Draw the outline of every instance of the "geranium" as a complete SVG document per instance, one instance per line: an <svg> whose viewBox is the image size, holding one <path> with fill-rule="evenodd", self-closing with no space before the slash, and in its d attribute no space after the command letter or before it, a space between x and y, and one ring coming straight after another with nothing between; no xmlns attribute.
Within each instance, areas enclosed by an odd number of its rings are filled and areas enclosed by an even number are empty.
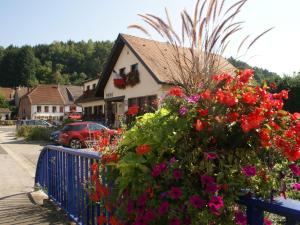
<svg viewBox="0 0 300 225"><path fill-rule="evenodd" d="M185 106L181 106L179 110L179 114L182 116L186 115L188 111L187 107Z"/></svg>
<svg viewBox="0 0 300 225"><path fill-rule="evenodd" d="M250 92L246 92L244 93L243 94L242 99L244 103L246 103L252 105L256 104L258 97L258 95L255 95Z"/></svg>
<svg viewBox="0 0 300 225"><path fill-rule="evenodd" d="M208 109L199 109L198 111L200 116L204 117L208 115L209 111Z"/></svg>
<svg viewBox="0 0 300 225"><path fill-rule="evenodd" d="M182 89L179 87L174 87L169 90L169 95L173 96L182 97L183 97L184 93Z"/></svg>
<svg viewBox="0 0 300 225"><path fill-rule="evenodd" d="M199 119L197 119L195 125L195 129L198 131L202 131L205 127L204 123Z"/></svg>
<svg viewBox="0 0 300 225"><path fill-rule="evenodd" d="M198 102L200 98L200 95L193 95L187 98L187 99L189 103L194 103L194 104Z"/></svg>
<svg viewBox="0 0 300 225"><path fill-rule="evenodd" d="M300 183L296 183L292 185L292 188L299 191L300 189Z"/></svg>
<svg viewBox="0 0 300 225"><path fill-rule="evenodd" d="M138 114L139 108L137 105L133 105L129 107L127 113L127 115L129 115L133 116Z"/></svg>
<svg viewBox="0 0 300 225"><path fill-rule="evenodd" d="M179 219L177 218L173 218L169 223L169 225L180 225L181 224Z"/></svg>
<svg viewBox="0 0 300 225"><path fill-rule="evenodd" d="M212 152L208 153L204 153L206 154L206 158L209 160L213 160L217 158L217 154Z"/></svg>
<svg viewBox="0 0 300 225"><path fill-rule="evenodd" d="M247 70L240 71L240 76L239 80L244 83L247 83L249 80L254 74L254 70L250 69L245 69Z"/></svg>
<svg viewBox="0 0 300 225"><path fill-rule="evenodd" d="M151 152L151 147L149 145L145 144L141 145L136 148L136 153L139 155L144 155L150 152Z"/></svg>

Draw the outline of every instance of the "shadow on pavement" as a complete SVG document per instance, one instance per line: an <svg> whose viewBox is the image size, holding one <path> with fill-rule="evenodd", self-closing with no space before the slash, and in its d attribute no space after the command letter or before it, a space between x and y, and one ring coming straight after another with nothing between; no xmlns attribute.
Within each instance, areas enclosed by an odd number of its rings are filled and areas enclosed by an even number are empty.
<svg viewBox="0 0 300 225"><path fill-rule="evenodd" d="M35 205L30 198L28 193L20 193L13 195L7 196L0 198L0 224L14 225L19 224L29 225L40 224L47 224L56 225L67 224L71 224L66 215L51 202L47 200L43 206Z"/></svg>

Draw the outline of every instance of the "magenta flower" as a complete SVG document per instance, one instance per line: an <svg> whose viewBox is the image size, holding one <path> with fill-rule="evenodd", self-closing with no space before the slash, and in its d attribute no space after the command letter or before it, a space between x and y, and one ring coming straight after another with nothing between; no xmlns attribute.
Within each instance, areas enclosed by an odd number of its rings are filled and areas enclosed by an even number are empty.
<svg viewBox="0 0 300 225"><path fill-rule="evenodd" d="M200 178L202 184L205 185L209 183L215 183L215 178L211 176L206 175L202 175Z"/></svg>
<svg viewBox="0 0 300 225"><path fill-rule="evenodd" d="M132 200L131 202L129 199L127 206L127 213L129 214L133 213L134 204Z"/></svg>
<svg viewBox="0 0 300 225"><path fill-rule="evenodd" d="M300 167L295 164L291 164L290 166L289 164L289 167L295 176L300 176Z"/></svg>
<svg viewBox="0 0 300 225"><path fill-rule="evenodd" d="M205 204L205 201L202 199L197 195L194 195L189 198L189 202L193 207L198 209L202 208Z"/></svg>
<svg viewBox="0 0 300 225"><path fill-rule="evenodd" d="M181 106L179 110L179 114L182 116L186 115L188 111L187 107L185 106Z"/></svg>
<svg viewBox="0 0 300 225"><path fill-rule="evenodd" d="M256 175L256 168L257 167L248 165L246 166L242 169L243 174L248 177L251 177Z"/></svg>
<svg viewBox="0 0 300 225"><path fill-rule="evenodd" d="M194 103L194 104L198 102L200 98L200 95L193 95L187 98L187 99L189 103Z"/></svg>
<svg viewBox="0 0 300 225"><path fill-rule="evenodd" d="M154 219L155 217L154 213L151 209L147 209L149 210L145 211L144 215L143 218L144 216L144 221L148 222L147 223Z"/></svg>
<svg viewBox="0 0 300 225"><path fill-rule="evenodd" d="M169 208L169 204L166 200L165 202L162 202L158 209L158 214L162 216L163 215L167 213Z"/></svg>
<svg viewBox="0 0 300 225"><path fill-rule="evenodd" d="M292 185L292 188L298 191L300 190L300 183L296 183Z"/></svg>
<svg viewBox="0 0 300 225"><path fill-rule="evenodd" d="M219 211L224 205L224 204L223 200L221 196L213 196L210 200L208 204L209 207L211 212L214 214L218 216L220 215L220 211Z"/></svg>
<svg viewBox="0 0 300 225"><path fill-rule="evenodd" d="M168 193L169 197L173 199L178 199L182 196L182 192L181 188L177 187L171 187L171 189Z"/></svg>
<svg viewBox="0 0 300 225"><path fill-rule="evenodd" d="M175 218L172 219L169 223L169 225L180 225L180 220L179 219L175 217Z"/></svg>
<svg viewBox="0 0 300 225"><path fill-rule="evenodd" d="M247 218L245 214L241 212L236 212L235 215L235 223L241 225L247 225Z"/></svg>
<svg viewBox="0 0 300 225"><path fill-rule="evenodd" d="M147 193L142 194L138 199L137 202L138 206L145 206L146 203L148 199Z"/></svg>
<svg viewBox="0 0 300 225"><path fill-rule="evenodd" d="M205 186L205 191L213 194L214 193L218 190L218 188L216 184L217 183L211 182L213 183L207 183Z"/></svg>
<svg viewBox="0 0 300 225"><path fill-rule="evenodd" d="M217 154L212 152L210 153L206 153L206 158L209 160L213 160L217 158Z"/></svg>
<svg viewBox="0 0 300 225"><path fill-rule="evenodd" d="M161 172L165 171L167 168L167 167L166 163L160 163L159 166Z"/></svg>
<svg viewBox="0 0 300 225"><path fill-rule="evenodd" d="M182 178L183 174L181 170L179 169L175 169L173 172L173 176L175 180L180 180Z"/></svg>
<svg viewBox="0 0 300 225"><path fill-rule="evenodd" d="M174 164L176 162L176 158L174 157L172 157L169 162L170 164Z"/></svg>
<svg viewBox="0 0 300 225"><path fill-rule="evenodd" d="M272 223L269 219L265 218L264 219L264 225L272 225Z"/></svg>
<svg viewBox="0 0 300 225"><path fill-rule="evenodd" d="M161 174L161 170L160 165L155 165L152 170L152 176L155 177L159 176Z"/></svg>

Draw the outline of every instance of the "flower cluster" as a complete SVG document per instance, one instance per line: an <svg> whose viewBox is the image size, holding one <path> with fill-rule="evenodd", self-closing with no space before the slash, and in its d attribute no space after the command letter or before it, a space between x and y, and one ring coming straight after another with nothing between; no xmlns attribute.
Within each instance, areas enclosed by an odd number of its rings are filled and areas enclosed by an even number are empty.
<svg viewBox="0 0 300 225"><path fill-rule="evenodd" d="M283 110L284 100L288 98L288 91L282 90L278 93L271 93L269 86L259 87L253 79L253 70L248 70L238 71L234 75L222 74L212 76L211 81L206 84L201 84L196 92L189 95L180 87L171 88L158 111L154 113L148 113L138 118L134 126L124 134L122 140L115 151L118 155L118 163L109 165L112 172L110 179L116 183L115 201L117 213L124 224L144 225L149 224L221 224L247 224L247 219L242 209L237 209L236 200L239 195L250 194L268 198L272 195L294 196L300 190L300 168L299 164L300 154L300 113L292 114ZM271 224L269 220L265 217L265 224Z"/></svg>

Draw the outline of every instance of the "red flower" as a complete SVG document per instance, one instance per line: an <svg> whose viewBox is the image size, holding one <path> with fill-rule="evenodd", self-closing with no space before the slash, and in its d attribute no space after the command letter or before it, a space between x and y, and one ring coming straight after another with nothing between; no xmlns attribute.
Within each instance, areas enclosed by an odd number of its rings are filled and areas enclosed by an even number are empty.
<svg viewBox="0 0 300 225"><path fill-rule="evenodd" d="M169 90L169 95L173 96L182 97L184 95L183 90L179 87L174 87Z"/></svg>
<svg viewBox="0 0 300 225"><path fill-rule="evenodd" d="M202 115L203 117L208 115L209 111L208 109L199 109L198 111L201 117Z"/></svg>
<svg viewBox="0 0 300 225"><path fill-rule="evenodd" d="M300 113L294 113L291 117L292 120L295 121L300 119Z"/></svg>
<svg viewBox="0 0 300 225"><path fill-rule="evenodd" d="M205 201L202 199L197 195L194 195L189 198L189 202L194 208L198 209L202 208L205 204Z"/></svg>
<svg viewBox="0 0 300 225"><path fill-rule="evenodd" d="M139 108L137 105L133 105L129 107L127 113L128 115L132 115L133 116L137 114L138 114Z"/></svg>
<svg viewBox="0 0 300 225"><path fill-rule="evenodd" d="M203 99L207 99L205 100L211 99L211 91L208 89L206 90L200 94L200 97Z"/></svg>
<svg viewBox="0 0 300 225"><path fill-rule="evenodd" d="M149 145L145 144L143 145L141 145L136 148L136 153L139 155L143 155L149 153L151 151L151 147Z"/></svg>
<svg viewBox="0 0 300 225"><path fill-rule="evenodd" d="M98 225L101 225L106 224L106 217L104 216L99 216L98 219Z"/></svg>
<svg viewBox="0 0 300 225"><path fill-rule="evenodd" d="M177 187L171 187L171 189L168 193L169 197L173 199L178 199L182 196L182 192L181 188Z"/></svg>
<svg viewBox="0 0 300 225"><path fill-rule="evenodd" d="M253 94L250 92L245 92L247 93L243 93L242 99L244 103L246 103L252 105L256 104L258 96Z"/></svg>
<svg viewBox="0 0 300 225"><path fill-rule="evenodd" d="M201 120L197 119L195 126L195 128L197 131L201 131L205 128L204 124Z"/></svg>
<svg viewBox="0 0 300 225"><path fill-rule="evenodd" d="M246 133L253 129L255 129L259 128L261 124L265 118L257 113L258 112L252 112L247 115L243 115L241 121L241 126L244 132Z"/></svg>
<svg viewBox="0 0 300 225"><path fill-rule="evenodd" d="M254 74L254 70L250 69L245 69L245 70L240 72L240 76L239 80L243 83L247 83L249 80Z"/></svg>
<svg viewBox="0 0 300 225"><path fill-rule="evenodd" d="M228 113L227 116L227 121L231 123L234 122L236 122L239 116L240 115L236 112L232 112L234 113Z"/></svg>

